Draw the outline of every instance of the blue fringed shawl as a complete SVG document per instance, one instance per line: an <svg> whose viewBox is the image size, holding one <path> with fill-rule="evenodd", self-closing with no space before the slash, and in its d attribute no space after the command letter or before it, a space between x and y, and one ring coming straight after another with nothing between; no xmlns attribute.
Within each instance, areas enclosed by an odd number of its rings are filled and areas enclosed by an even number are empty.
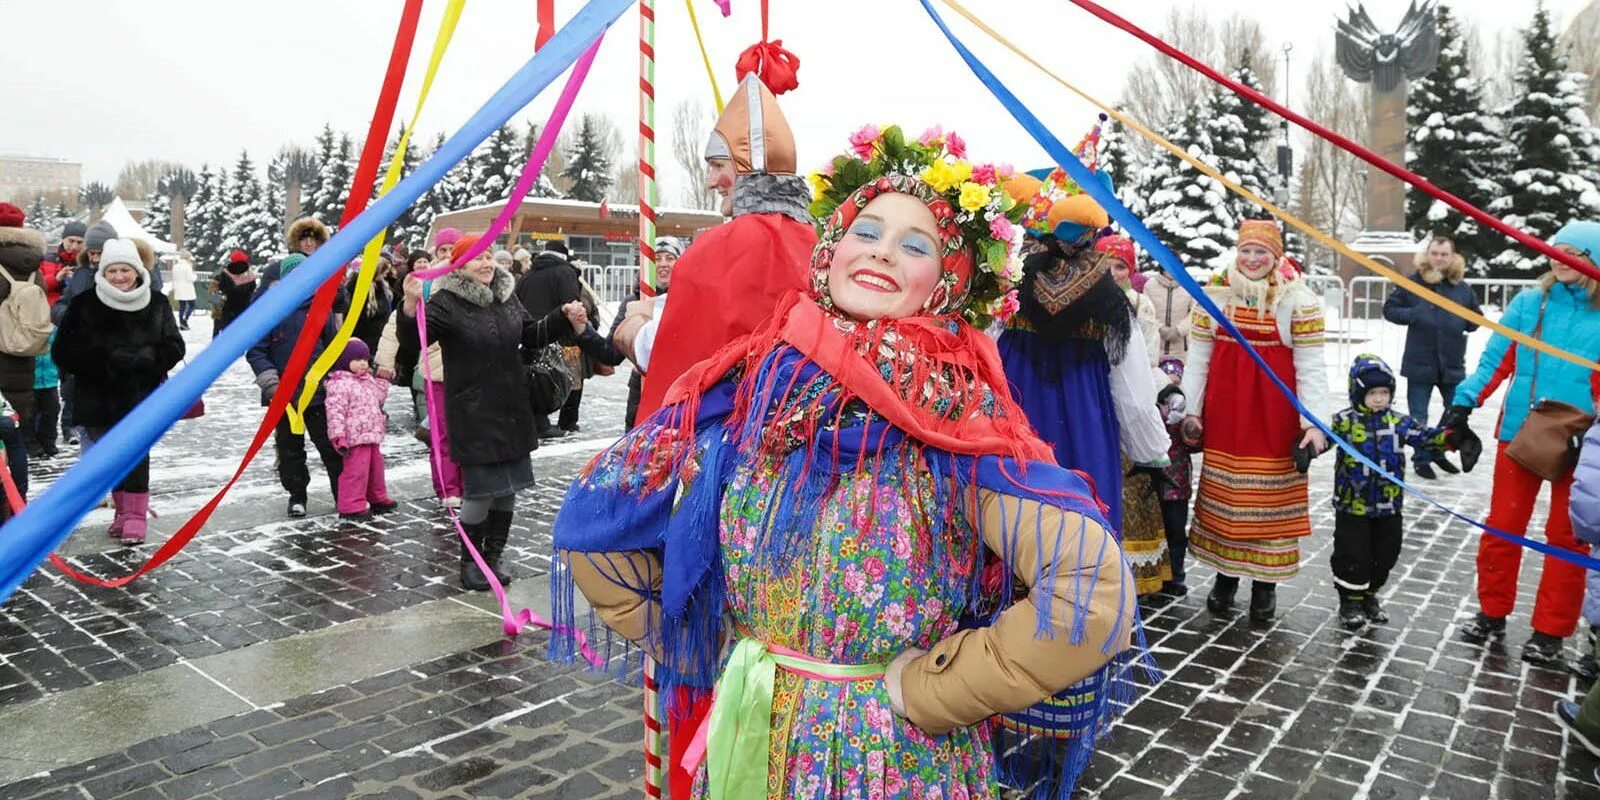
<svg viewBox="0 0 1600 800"><path fill-rule="evenodd" d="M654 554L661 564L660 591L645 598L660 605L646 632L646 644L662 661L658 676L665 697L676 697L675 687L710 688L720 668L726 589L720 550L721 499L735 467L744 460L777 453L783 460L783 485L794 487L770 513L764 529L775 533L762 556L781 566L802 532L813 530L825 499L842 474L898 463L908 449L920 457L935 480L937 499L926 523L935 535L963 519L954 509L986 489L1000 495L1007 552L996 553L1001 569L973 569L965 625L990 625L1017 592L1007 558L1023 540L1044 542L1044 531L1022 528L1023 504L1045 504L1108 528L1103 509L1082 477L1057 467L992 455L960 455L925 447L846 396L828 374L791 347L780 345L750 374L733 373L703 393L694 412L692 443L673 435L685 422L682 408L665 408L597 456L570 488L554 524L555 548L573 555L642 551ZM1071 715L1059 715L1060 704L1046 703L1015 716L1029 737L1001 736L1000 775L1013 786L1032 787L1037 797L1067 797L1086 764L1094 743L1132 698L1136 667L1153 675L1136 609L1131 610L1135 631L1118 628L1099 646L1110 661L1102 670L1061 695L1075 698ZM557 632L578 631L572 578L559 555L552 560L553 614ZM1082 646L1096 574L1072 577L1070 644ZM608 559L590 558L616 584L642 593L658 576L619 573ZM578 648L571 633L557 633L551 640L551 657L571 660ZM1053 636L1051 602L1039 605L1038 635ZM1049 594L1056 574L1032 575L1031 587ZM984 549L974 533L971 555L982 566ZM1040 554L1039 565L1054 564L1062 554ZM1110 651L1126 637L1133 646L1119 654ZM1097 559L1102 553L1079 553L1076 560Z"/></svg>

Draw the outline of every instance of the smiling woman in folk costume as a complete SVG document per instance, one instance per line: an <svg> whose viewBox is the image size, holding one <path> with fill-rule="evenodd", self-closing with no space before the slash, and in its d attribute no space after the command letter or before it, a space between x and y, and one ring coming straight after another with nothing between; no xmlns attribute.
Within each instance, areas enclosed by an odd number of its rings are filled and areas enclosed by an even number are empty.
<svg viewBox="0 0 1600 800"><path fill-rule="evenodd" d="M664 692L715 677L716 699L704 730L706 762L696 763L695 798L995 797L999 794L989 721L1090 678L1089 701L1072 709L1075 740L1033 766L1049 769L1064 798L1118 704L1140 641L1131 574L1085 481L1058 466L1006 392L995 345L979 331L1009 288L1012 206L993 167L967 163L959 136L934 131L908 142L898 128L868 127L814 184L813 213L825 223L811 261L811 290L788 296L766 326L688 371L667 396L667 405L593 460L571 488L554 525L557 568L552 578L557 628L573 625L574 583L607 625L654 655L666 671ZM557 655L572 656L574 637L559 634L551 644Z"/></svg>
<svg viewBox="0 0 1600 800"><path fill-rule="evenodd" d="M1190 409L1189 426L1200 424L1203 462L1189 544L1197 560L1215 566L1220 573L1206 604L1216 614L1231 610L1240 578L1252 578L1250 614L1253 621L1269 622L1275 614L1275 586L1297 574L1300 560L1299 540L1310 534L1306 475L1296 470L1293 454L1297 446L1322 451L1328 446L1320 431L1304 421L1238 343L1221 331L1215 320L1197 307L1194 311L1183 388ZM1247 220L1239 226L1237 262L1206 289L1283 382L1294 389L1302 405L1319 418L1328 419L1328 382L1323 359L1324 322L1321 302L1285 258L1280 228L1271 220Z"/></svg>
<svg viewBox="0 0 1600 800"><path fill-rule="evenodd" d="M1124 457L1145 472L1165 465L1170 442L1156 404L1147 348L1127 297L1112 275L1113 255L1093 249L1096 234L1109 222L1106 213L1058 169L1042 176L1018 175L1006 181L1006 190L1029 209L1022 220L1027 234L1021 283L1016 296L1020 311L1008 319L998 347L1012 393L1042 439L1052 446L1059 465L1086 474L1099 498L1111 506L1108 519L1121 536L1141 594L1157 591L1172 577L1159 524L1135 526L1133 539L1123 520ZM1094 132L1084 142L1093 145Z"/></svg>

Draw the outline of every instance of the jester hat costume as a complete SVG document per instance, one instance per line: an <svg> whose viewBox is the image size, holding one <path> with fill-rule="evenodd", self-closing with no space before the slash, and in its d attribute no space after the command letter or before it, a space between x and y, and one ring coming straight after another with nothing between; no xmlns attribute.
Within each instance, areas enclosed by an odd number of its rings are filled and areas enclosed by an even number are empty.
<svg viewBox="0 0 1600 800"><path fill-rule="evenodd" d="M944 788L945 795L996 796L997 774L989 718L1019 712L1054 738L1037 739L1012 780L1036 784L1041 796L1069 794L1097 739L1131 696L1133 667L1145 662L1128 568L1084 479L1058 467L1008 395L995 346L972 323L985 323L1014 280L1014 221L1022 213L1000 186L1004 171L959 160L960 137L933 131L913 143L891 126L856 136L854 153L835 159L828 174L813 175L813 212L826 220L811 262L811 290L788 296L765 328L734 342L684 375L667 393L667 405L590 463L571 488L555 523L553 594L557 629L577 630L573 591L579 585L607 624L660 660L664 692L718 679L697 797L793 796L804 786L849 786L872 780L850 765L886 763L885 796L909 797ZM917 315L858 321L839 312L828 297L827 271L839 243L871 200L893 192L923 201L936 222L942 277ZM1072 688L1068 701L1039 708L1042 687ZM573 635L557 634L552 655L570 658L577 652ZM1032 680L971 679L984 669ZM898 678L903 712L885 686Z"/></svg>

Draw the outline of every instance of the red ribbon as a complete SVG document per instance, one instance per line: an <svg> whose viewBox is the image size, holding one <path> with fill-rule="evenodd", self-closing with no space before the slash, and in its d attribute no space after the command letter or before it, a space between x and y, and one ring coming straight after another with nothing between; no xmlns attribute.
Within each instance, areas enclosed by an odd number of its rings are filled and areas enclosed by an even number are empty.
<svg viewBox="0 0 1600 800"><path fill-rule="evenodd" d="M535 46L536 50L541 49L554 34L556 29L554 7L554 0L538 0L537 7L537 15L538 31Z"/></svg>
<svg viewBox="0 0 1600 800"><path fill-rule="evenodd" d="M83 583L108 588L123 586L161 565L179 552L201 529L273 433L299 387L325 323L331 313L343 276L343 271L337 271L317 290L310 310L265 416L236 471L222 489L150 557L137 571L123 577L107 581L76 570L52 553L50 562L68 576ZM362 212L370 201L386 140L387 130L392 125L424 0L407 0L399 24L382 88L359 163L352 181L340 225L347 224Z"/></svg>
<svg viewBox="0 0 1600 800"><path fill-rule="evenodd" d="M1283 106L1262 93L1231 79L1121 17L1090 0L1068 0L1095 16L1145 42L1164 54L1201 73L1211 80L1291 121L1348 152L1475 220L1548 257L1599 281L1600 269L1581 258L1558 250L1544 241L1508 224L1407 170L1390 162L1359 144Z"/></svg>

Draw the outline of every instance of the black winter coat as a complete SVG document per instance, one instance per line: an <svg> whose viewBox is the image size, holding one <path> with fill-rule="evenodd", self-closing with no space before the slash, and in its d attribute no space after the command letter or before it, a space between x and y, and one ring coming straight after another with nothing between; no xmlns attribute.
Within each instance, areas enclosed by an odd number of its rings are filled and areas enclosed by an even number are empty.
<svg viewBox="0 0 1600 800"><path fill-rule="evenodd" d="M1476 330L1476 326L1420 298L1404 288L1396 287L1386 299L1383 312L1384 318L1392 323L1408 327L1401 364L1400 373L1406 379L1436 385L1454 385L1464 381L1467 333ZM1474 293L1467 283L1442 282L1428 285L1433 291L1473 311L1481 311Z"/></svg>
<svg viewBox="0 0 1600 800"><path fill-rule="evenodd" d="M513 296L515 281L508 271L497 268L491 285L482 285L459 269L436 280L426 308L429 342L439 342L447 368L444 382L446 419L452 457L462 465L491 465L519 459L538 447L538 441L521 350L543 347L559 339L573 336L572 326L558 309L536 320ZM401 345L420 348L414 316L405 316L403 307L398 332Z"/></svg>
<svg viewBox="0 0 1600 800"><path fill-rule="evenodd" d="M65 309L51 353L62 372L74 375L74 422L90 427L109 427L115 424L164 381L169 371L181 361L186 351L172 310L162 294L153 292L150 302L141 310L123 311L108 306L92 289L76 297Z"/></svg>
<svg viewBox="0 0 1600 800"><path fill-rule="evenodd" d="M581 292L576 273L569 261L554 253L540 253L533 258L529 271L517 282L516 295L530 315L536 319L543 318L567 303L580 299Z"/></svg>
<svg viewBox="0 0 1600 800"><path fill-rule="evenodd" d="M240 283L232 278L226 267L214 273L213 282L223 299L222 305L218 317L220 324L225 327L245 311L252 302L258 283L258 279Z"/></svg>

